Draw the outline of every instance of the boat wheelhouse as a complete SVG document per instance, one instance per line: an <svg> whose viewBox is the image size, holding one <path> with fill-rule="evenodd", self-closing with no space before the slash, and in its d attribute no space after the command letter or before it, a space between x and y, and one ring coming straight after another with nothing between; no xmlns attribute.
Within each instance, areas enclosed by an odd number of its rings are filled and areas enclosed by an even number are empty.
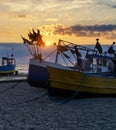
<svg viewBox="0 0 116 130"><path fill-rule="evenodd" d="M113 72L114 70L114 65L112 59L113 61L113 57L100 55L91 54L90 56L92 61L91 64L91 68L90 72L98 73L103 72Z"/></svg>
<svg viewBox="0 0 116 130"><path fill-rule="evenodd" d="M15 70L16 66L16 62L15 58L11 57L10 58L8 57L2 57L2 59L0 67L0 75L17 75L18 73L19 72Z"/></svg>

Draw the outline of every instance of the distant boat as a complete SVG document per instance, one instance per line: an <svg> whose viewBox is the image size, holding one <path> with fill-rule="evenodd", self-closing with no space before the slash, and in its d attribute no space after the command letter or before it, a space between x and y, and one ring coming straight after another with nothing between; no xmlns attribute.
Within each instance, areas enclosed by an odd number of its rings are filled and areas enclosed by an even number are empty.
<svg viewBox="0 0 116 130"><path fill-rule="evenodd" d="M13 59L13 55L12 57L8 58L10 57L2 57L2 62L0 66L0 75L4 76L17 75L18 73L19 72L15 70L16 66L16 61L14 57Z"/></svg>

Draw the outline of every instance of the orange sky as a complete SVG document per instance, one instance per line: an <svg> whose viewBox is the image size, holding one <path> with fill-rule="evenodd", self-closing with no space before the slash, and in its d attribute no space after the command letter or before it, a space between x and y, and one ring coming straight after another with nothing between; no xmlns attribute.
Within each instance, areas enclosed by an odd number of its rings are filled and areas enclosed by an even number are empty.
<svg viewBox="0 0 116 130"><path fill-rule="evenodd" d="M101 44L106 44L110 43L110 44L115 41L116 43L116 1L114 0L80 0L48 0L44 1L40 0L3 0L5 1L0 1L0 17L1 15L0 22L0 43L5 42L22 43L21 35L28 38L27 33L33 29L39 29L43 37L43 40L52 44L55 42L58 42L58 39L62 39L65 40L79 44L95 44L96 40L96 38L99 38Z"/></svg>

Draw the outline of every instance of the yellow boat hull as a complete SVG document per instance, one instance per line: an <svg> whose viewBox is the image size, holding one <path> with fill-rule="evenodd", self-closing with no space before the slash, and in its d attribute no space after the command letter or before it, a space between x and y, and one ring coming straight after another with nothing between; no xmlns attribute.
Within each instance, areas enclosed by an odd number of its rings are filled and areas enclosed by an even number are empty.
<svg viewBox="0 0 116 130"><path fill-rule="evenodd" d="M84 74L84 73L76 71L63 69L58 68L48 67L49 77L50 83L50 87L54 89L56 88L57 89L61 89L71 91L77 91L79 90L81 92L93 93L100 94L108 94L112 95L111 94L115 95L116 93L116 77L100 76Z"/></svg>

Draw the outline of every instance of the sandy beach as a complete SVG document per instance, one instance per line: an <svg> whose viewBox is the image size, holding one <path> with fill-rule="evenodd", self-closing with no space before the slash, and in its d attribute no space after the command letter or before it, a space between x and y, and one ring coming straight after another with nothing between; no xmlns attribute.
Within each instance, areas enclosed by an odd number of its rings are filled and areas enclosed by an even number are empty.
<svg viewBox="0 0 116 130"><path fill-rule="evenodd" d="M14 81L16 82L1 82L0 85L0 130L116 130L116 98L114 97L94 98L74 99L69 101L69 102L64 103L51 100L48 95L46 89L38 88L31 87L26 81L22 81L18 82Z"/></svg>

